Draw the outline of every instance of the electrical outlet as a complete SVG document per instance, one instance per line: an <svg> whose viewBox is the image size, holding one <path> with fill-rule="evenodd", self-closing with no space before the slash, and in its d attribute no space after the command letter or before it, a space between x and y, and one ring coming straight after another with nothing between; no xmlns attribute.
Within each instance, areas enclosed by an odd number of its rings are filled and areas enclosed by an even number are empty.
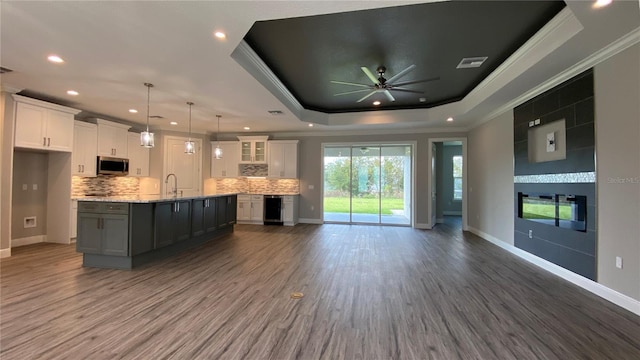
<svg viewBox="0 0 640 360"><path fill-rule="evenodd" d="M28 190L28 185L26 184L22 184L22 190L24 191Z"/></svg>
<svg viewBox="0 0 640 360"><path fill-rule="evenodd" d="M308 189L311 190L315 189L314 188L314 185L308 185Z"/></svg>
<svg viewBox="0 0 640 360"><path fill-rule="evenodd" d="M615 262L616 268L621 269L623 268L623 261L622 257L618 256L615 258Z"/></svg>
<svg viewBox="0 0 640 360"><path fill-rule="evenodd" d="M528 231L528 236L530 239L533 238L533 231L531 230Z"/></svg>
<svg viewBox="0 0 640 360"><path fill-rule="evenodd" d="M33 190L38 190L38 184L33 184L32 187Z"/></svg>

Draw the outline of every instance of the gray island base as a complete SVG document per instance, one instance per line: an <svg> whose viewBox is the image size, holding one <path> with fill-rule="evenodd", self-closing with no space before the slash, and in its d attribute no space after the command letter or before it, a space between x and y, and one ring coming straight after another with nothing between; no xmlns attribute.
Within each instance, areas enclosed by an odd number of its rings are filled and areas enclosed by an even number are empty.
<svg viewBox="0 0 640 360"><path fill-rule="evenodd" d="M233 233L236 215L237 194L163 198L157 197L122 197L78 198L78 217L76 251L83 253L83 266L104 268L129 269L163 258L168 257L225 235Z"/></svg>

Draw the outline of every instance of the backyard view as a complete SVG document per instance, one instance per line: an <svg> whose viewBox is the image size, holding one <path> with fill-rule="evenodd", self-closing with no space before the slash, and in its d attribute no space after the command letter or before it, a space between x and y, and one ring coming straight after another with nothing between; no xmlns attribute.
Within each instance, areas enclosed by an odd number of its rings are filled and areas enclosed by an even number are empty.
<svg viewBox="0 0 640 360"><path fill-rule="evenodd" d="M324 176L324 211L325 221L410 224L409 204L411 151L409 146L377 146L355 147L325 147Z"/></svg>

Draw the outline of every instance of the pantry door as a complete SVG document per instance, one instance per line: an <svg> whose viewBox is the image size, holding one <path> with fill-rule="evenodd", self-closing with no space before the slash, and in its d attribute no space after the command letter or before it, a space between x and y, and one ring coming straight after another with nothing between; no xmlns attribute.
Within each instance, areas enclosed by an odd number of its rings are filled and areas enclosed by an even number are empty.
<svg viewBox="0 0 640 360"><path fill-rule="evenodd" d="M196 154L186 154L184 151L185 147L184 143L189 139L180 137L166 136L164 144L165 150L165 158L163 177L161 181L163 192L161 193L170 195L173 188L174 179L171 177L168 183L164 183L168 174L174 173L177 178L178 192L178 196L194 196L201 195L202 183L202 139L191 139L195 142Z"/></svg>

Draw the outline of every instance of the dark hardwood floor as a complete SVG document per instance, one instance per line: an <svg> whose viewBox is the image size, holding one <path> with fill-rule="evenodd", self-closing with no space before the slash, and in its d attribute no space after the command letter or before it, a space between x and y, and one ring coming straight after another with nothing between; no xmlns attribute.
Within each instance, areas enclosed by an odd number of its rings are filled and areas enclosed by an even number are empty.
<svg viewBox="0 0 640 360"><path fill-rule="evenodd" d="M179 255L132 271L84 268L73 246L41 244L12 249L13 257L1 260L0 359L453 359L640 359L640 318L530 264L477 237L460 231L459 222L449 221L430 231L398 227L331 225L299 225L295 227L237 225L235 233ZM291 292L304 292L303 299L291 299Z"/></svg>

